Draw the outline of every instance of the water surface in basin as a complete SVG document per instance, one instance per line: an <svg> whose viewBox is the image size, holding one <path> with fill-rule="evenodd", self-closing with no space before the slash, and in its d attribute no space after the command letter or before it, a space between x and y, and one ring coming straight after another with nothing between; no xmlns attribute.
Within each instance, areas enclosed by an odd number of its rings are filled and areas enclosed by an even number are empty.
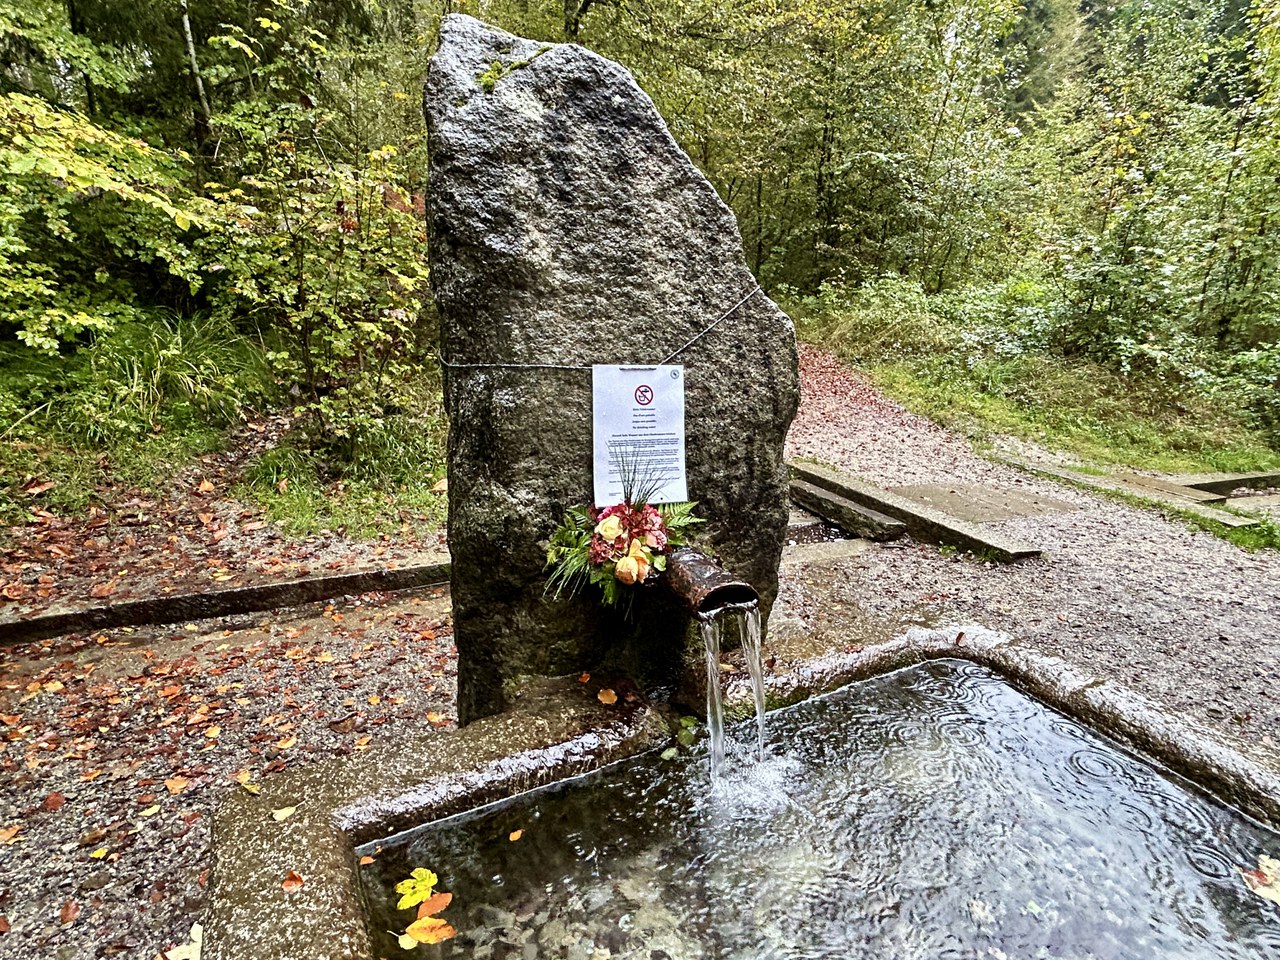
<svg viewBox="0 0 1280 960"><path fill-rule="evenodd" d="M420 950L433 957L688 960L752 960L838 958L1159 960L1280 957L1280 909L1246 890L1237 866L1256 867L1259 854L1280 856L1280 835L1182 786L972 664L946 660L904 670L771 715L769 756L752 764L753 742L711 790L705 754L664 762L654 754L382 841L362 876L380 956L405 956L394 939L415 916L397 909L392 886L419 865L435 871L454 899L443 915L460 931L455 940ZM743 741L754 741L754 724L738 732Z"/></svg>

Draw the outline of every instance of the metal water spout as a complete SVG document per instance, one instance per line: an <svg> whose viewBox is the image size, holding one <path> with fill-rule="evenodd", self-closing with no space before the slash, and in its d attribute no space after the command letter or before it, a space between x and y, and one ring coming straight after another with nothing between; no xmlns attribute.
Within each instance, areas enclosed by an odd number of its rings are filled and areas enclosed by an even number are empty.
<svg viewBox="0 0 1280 960"><path fill-rule="evenodd" d="M664 581L674 593L686 606L695 619L708 620L724 609L741 609L758 604L760 598L755 588L731 573L714 560L696 549L683 547L674 550L668 558Z"/></svg>

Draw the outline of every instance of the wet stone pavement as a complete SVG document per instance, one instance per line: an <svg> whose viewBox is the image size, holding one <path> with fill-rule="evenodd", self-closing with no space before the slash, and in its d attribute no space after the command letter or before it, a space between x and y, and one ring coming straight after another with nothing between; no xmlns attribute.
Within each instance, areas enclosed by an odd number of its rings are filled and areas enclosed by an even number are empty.
<svg viewBox="0 0 1280 960"><path fill-rule="evenodd" d="M393 595L374 594L292 609L182 625L116 630L0 649L0 907L0 958L150 958L183 941L207 907L211 815L228 792L247 789L290 767L367 749L373 738L396 729L453 728L455 668L447 592L437 589Z"/></svg>

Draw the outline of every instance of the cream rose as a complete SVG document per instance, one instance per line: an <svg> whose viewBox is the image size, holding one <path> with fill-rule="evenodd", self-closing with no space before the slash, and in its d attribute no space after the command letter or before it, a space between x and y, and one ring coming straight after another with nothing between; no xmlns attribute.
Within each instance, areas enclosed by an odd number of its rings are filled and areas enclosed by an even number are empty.
<svg viewBox="0 0 1280 960"><path fill-rule="evenodd" d="M617 515L612 515L598 522L594 530L595 534L600 536L607 541L612 541L617 539L623 532L623 526L621 521Z"/></svg>

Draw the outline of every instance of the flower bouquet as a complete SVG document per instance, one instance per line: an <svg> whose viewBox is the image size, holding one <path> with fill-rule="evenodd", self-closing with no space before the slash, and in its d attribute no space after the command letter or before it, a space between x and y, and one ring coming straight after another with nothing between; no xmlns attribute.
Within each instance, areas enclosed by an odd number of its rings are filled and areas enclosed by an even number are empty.
<svg viewBox="0 0 1280 960"><path fill-rule="evenodd" d="M657 483L639 483L624 470L624 501L607 507L582 507L570 509L550 539L546 567L550 572L545 590L557 599L564 593L571 597L588 585L599 587L603 604L629 606L634 594L630 588L655 580L665 570L668 553L675 547L684 545L689 528L704 521L692 515L696 503L673 503L653 505L647 502L657 488Z"/></svg>

